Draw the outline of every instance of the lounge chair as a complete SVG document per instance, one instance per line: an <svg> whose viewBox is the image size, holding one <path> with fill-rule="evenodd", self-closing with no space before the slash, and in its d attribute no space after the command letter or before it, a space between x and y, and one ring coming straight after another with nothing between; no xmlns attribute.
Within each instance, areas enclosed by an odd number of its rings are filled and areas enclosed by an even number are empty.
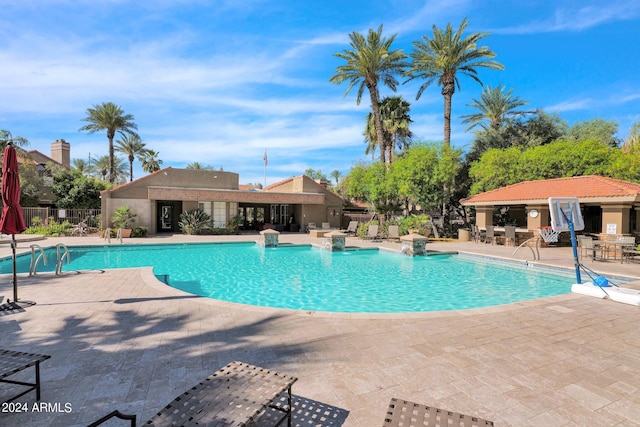
<svg viewBox="0 0 640 427"><path fill-rule="evenodd" d="M400 399L392 398L383 422L383 427L404 427L419 426L442 427L454 426L477 427L483 427L494 426L493 422L476 417L453 412Z"/></svg>
<svg viewBox="0 0 640 427"><path fill-rule="evenodd" d="M228 425L240 426L251 425L266 410L270 409L284 413L277 425L281 425L286 420L288 426L292 425L292 402L291 387L298 378L240 362L231 362L175 399L148 421L144 425L193 425L209 426ZM89 427L95 427L104 423L113 417L130 421L132 427L136 426L136 416L124 414L116 410L89 425ZM282 406L274 403L282 395L286 395L287 405Z"/></svg>
<svg viewBox="0 0 640 427"><path fill-rule="evenodd" d="M355 235L357 232L358 225L358 221L350 221L346 230L345 231L346 234L351 234Z"/></svg>
<svg viewBox="0 0 640 427"><path fill-rule="evenodd" d="M0 349L0 382L28 387L2 403L8 403L30 392L35 390L36 394L36 400L40 401L40 363L52 357L47 355L21 352L10 350ZM28 382L8 379L6 378L26 369L33 366L35 370L35 382Z"/></svg>
<svg viewBox="0 0 640 427"><path fill-rule="evenodd" d="M387 240L393 240L400 241L399 229L399 225L389 225L387 235Z"/></svg>
<svg viewBox="0 0 640 427"><path fill-rule="evenodd" d="M365 239L370 239L374 240L378 239L378 235L379 227L377 224L372 224L370 225L369 225Z"/></svg>

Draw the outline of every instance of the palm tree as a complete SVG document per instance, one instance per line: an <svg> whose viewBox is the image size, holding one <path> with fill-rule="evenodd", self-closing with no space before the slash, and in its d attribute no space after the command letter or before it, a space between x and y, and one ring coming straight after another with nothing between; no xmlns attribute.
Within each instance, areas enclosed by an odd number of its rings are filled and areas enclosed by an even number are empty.
<svg viewBox="0 0 640 427"><path fill-rule="evenodd" d="M336 183L336 188L339 184L339 179L341 175L341 172L338 170L333 170L331 173L332 178L334 178Z"/></svg>
<svg viewBox="0 0 640 427"><path fill-rule="evenodd" d="M467 106L473 107L481 111L475 114L463 115L463 124L469 124L466 130L468 131L479 124L485 130L490 127L496 129L501 127L506 121L508 116L515 116L535 113L532 111L515 111L516 108L528 104L528 102L512 95L513 87L505 92L505 87L500 85L494 89L489 85L483 89L480 100L474 99L472 104L467 104Z"/></svg>
<svg viewBox="0 0 640 427"><path fill-rule="evenodd" d="M116 141L115 151L121 152L127 156L129 163L129 175L130 181L133 181L133 163L135 159L135 156L140 156L144 154L147 150L145 147L146 144L142 142L141 138L137 135L128 135L121 133L122 139Z"/></svg>
<svg viewBox="0 0 640 427"><path fill-rule="evenodd" d="M640 153L640 122L634 124L631 128L628 136L625 140L621 148L624 153Z"/></svg>
<svg viewBox="0 0 640 427"><path fill-rule="evenodd" d="M111 160L108 155L103 155L97 159L95 165L93 166L103 181L107 181L107 176L109 176L109 181L111 184L122 183L126 182L126 178L128 175L127 169L128 169L124 159L116 156L114 158L114 174L110 176ZM111 180L113 176L113 182Z"/></svg>
<svg viewBox="0 0 640 427"><path fill-rule="evenodd" d="M13 145L17 147L21 147L28 146L29 142L26 138L22 137L13 137L11 132L0 128L0 150L4 151L4 149L10 141Z"/></svg>
<svg viewBox="0 0 640 427"><path fill-rule="evenodd" d="M92 172L93 166L89 164L87 160L79 158L73 158L72 161L73 169L77 170L84 176L90 176Z"/></svg>
<svg viewBox="0 0 640 427"><path fill-rule="evenodd" d="M433 39L423 36L421 40L413 43L414 49L411 54L412 64L405 74L410 80L420 78L426 80L419 88L416 99L419 99L424 90L434 82L442 87L441 92L444 98L444 142L445 146L450 146L451 124L451 101L456 88L460 89L457 73L468 76L482 85L478 75L477 68L483 67L502 71L505 67L500 63L490 58L495 58L496 54L485 46L477 46L477 43L490 33L473 33L462 39L463 33L469 22L465 17L457 31L453 33L452 27L449 23L444 31L433 25Z"/></svg>
<svg viewBox="0 0 640 427"><path fill-rule="evenodd" d="M359 106L365 86L369 92L378 145L382 147L383 135L379 107L379 90L378 85L380 81L392 90L396 90L398 82L395 76L402 73L409 64L404 60L408 57L400 50L392 50L391 46L396 37L395 33L388 39L382 37L383 26L381 24L376 32L370 29L367 38L355 31L349 35L352 50L346 50L334 54L337 58L344 59L346 63L337 67L335 73L330 79L330 83L339 84L347 81L348 85L345 93L345 97L353 87L358 87L356 104ZM381 149L380 158L384 163L384 150Z"/></svg>
<svg viewBox="0 0 640 427"><path fill-rule="evenodd" d="M97 131L106 130L109 143L109 182L113 184L116 178L113 140L117 131L132 136L136 136L137 125L133 122L134 118L132 114L125 114L123 110L118 106L110 102L106 102L87 109L87 116L81 120L89 123L78 130L81 131L86 131L91 134Z"/></svg>
<svg viewBox="0 0 640 427"><path fill-rule="evenodd" d="M142 165L142 168L145 172L150 173L160 170L163 161L157 158L160 153L153 150L147 150L144 154L139 157Z"/></svg>
<svg viewBox="0 0 640 427"><path fill-rule="evenodd" d="M402 150L409 146L412 135L408 125L412 122L409 115L410 104L401 97L386 97L381 101L379 106L383 133L383 148L379 148L384 151L383 157L387 171L396 153L395 148ZM365 140L370 143L364 153L374 152L377 147L373 118L371 113L367 115L367 123L365 131Z"/></svg>
<svg viewBox="0 0 640 427"><path fill-rule="evenodd" d="M204 165L196 161L197 162L192 162L187 165L186 168L186 169L197 170L213 170L213 167L210 165Z"/></svg>

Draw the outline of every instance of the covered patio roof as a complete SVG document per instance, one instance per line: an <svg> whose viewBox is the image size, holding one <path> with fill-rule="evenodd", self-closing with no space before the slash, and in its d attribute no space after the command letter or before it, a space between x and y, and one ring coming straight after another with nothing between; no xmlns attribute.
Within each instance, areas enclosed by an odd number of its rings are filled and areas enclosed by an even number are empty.
<svg viewBox="0 0 640 427"><path fill-rule="evenodd" d="M514 205L529 204L546 204L549 197L578 197L581 203L640 203L640 183L636 183L594 175L581 176L543 180L526 181L478 194L461 200L461 205L468 206Z"/></svg>

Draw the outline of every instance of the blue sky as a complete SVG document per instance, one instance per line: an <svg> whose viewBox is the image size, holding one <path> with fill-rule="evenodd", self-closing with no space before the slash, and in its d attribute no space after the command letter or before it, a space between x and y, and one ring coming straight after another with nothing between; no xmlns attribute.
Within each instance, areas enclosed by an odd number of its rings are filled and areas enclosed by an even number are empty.
<svg viewBox="0 0 640 427"><path fill-rule="evenodd" d="M570 124L597 118L619 122L619 138L625 138L632 124L640 120L640 55L636 46L640 36L640 0L526 0L385 0L352 1L316 0L166 0L126 1L76 0L0 1L0 127L30 140L30 148L49 154L50 143L61 137L71 143L71 158L96 157L107 154L106 133L89 134L78 132L88 107L110 100L134 116L141 137L148 147L159 152L165 166L182 167L195 161L240 174L240 183L264 182L263 153L268 150L267 184L302 173L307 168L321 169L328 176L334 168L346 174L355 163L371 159L364 155L363 120L370 108L367 95L358 107L355 91L344 97L346 85L332 85L328 81L341 61L332 54L348 48L348 34L354 31L364 33L383 24L386 37L397 33L395 47L409 53L415 40L432 33L432 25L458 27L463 17L471 20L466 32L491 32L483 41L505 66L505 71L482 71L480 77L485 84L513 87L515 95L529 101L529 107L557 113ZM416 102L419 80L399 87L397 93L411 103L412 130L417 141L441 141L443 137L443 100L438 86L430 86ZM473 137L460 122L459 116L473 112L467 105L480 96L481 85L462 76L461 89L453 97L452 144L467 147ZM391 90L381 87L381 96L391 95ZM135 178L144 175L136 163Z"/></svg>

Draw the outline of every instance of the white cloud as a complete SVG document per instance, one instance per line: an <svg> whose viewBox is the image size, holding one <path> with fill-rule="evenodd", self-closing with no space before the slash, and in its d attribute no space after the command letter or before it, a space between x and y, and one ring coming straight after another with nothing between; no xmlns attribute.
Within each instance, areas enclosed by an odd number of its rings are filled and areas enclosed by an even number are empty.
<svg viewBox="0 0 640 427"><path fill-rule="evenodd" d="M584 110L589 109L592 103L592 100L588 98L582 99L568 101L564 101L556 104L544 107L544 111L555 112L560 112L580 110Z"/></svg>
<svg viewBox="0 0 640 427"><path fill-rule="evenodd" d="M640 14L640 2L612 1L605 2L595 1L581 2L559 8L554 11L552 15L540 20L535 20L525 24L491 30L494 34L531 34L564 31L582 31L606 23L633 19ZM564 6L564 3L557 3Z"/></svg>

